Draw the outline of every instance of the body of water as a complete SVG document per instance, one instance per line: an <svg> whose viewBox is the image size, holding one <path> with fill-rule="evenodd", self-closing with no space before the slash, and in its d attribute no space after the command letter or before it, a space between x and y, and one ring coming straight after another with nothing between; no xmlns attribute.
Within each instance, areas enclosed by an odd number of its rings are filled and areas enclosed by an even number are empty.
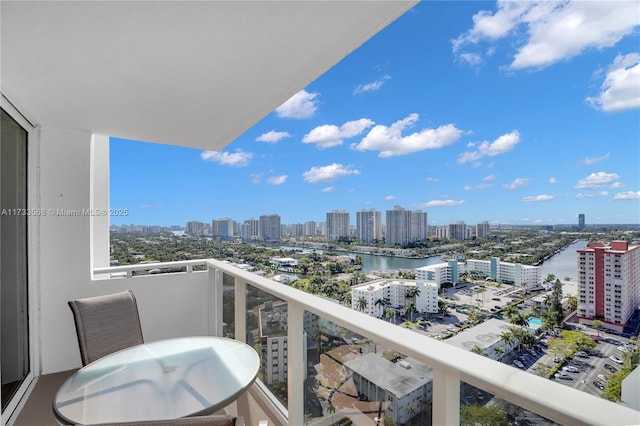
<svg viewBox="0 0 640 426"><path fill-rule="evenodd" d="M383 256L349 252L338 252L339 255L347 255L351 257L360 256L362 259L362 271L366 274L373 270L408 270L415 269L420 267L443 262L442 258L438 256L417 259L413 258L404 258L389 256ZM553 274L558 278L562 280L566 277L571 277L571 281L577 281L577 250L585 248L587 244L587 240L581 240L575 242L540 265L542 280L549 274ZM301 250L305 252L315 251L311 249L302 249L294 247L281 247L284 249L292 249ZM314 250L320 253L322 253L322 250Z"/></svg>
<svg viewBox="0 0 640 426"><path fill-rule="evenodd" d="M541 270L541 277L544 281L548 274L552 274L562 281L566 276L571 277L571 281L576 282L578 277L577 270L577 250L585 248L588 242L585 240L580 240L575 242L557 254L543 262L540 266Z"/></svg>

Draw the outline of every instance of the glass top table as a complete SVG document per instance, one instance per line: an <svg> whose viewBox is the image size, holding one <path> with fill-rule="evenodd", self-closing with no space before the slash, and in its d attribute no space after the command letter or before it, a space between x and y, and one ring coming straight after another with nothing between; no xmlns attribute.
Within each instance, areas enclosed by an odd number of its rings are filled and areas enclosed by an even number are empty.
<svg viewBox="0 0 640 426"><path fill-rule="evenodd" d="M260 366L259 357L255 350L245 343L221 337L186 337L146 343L111 354L93 362L82 368L65 381L56 394L53 403L54 412L62 422L73 424L88 424L127 421L168 419L213 413L232 402L254 382Z"/></svg>

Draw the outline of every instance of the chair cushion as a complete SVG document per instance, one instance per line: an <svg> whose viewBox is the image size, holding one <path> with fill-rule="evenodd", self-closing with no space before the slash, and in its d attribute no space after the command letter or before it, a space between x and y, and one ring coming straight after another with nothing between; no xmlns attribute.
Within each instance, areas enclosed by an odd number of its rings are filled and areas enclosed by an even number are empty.
<svg viewBox="0 0 640 426"><path fill-rule="evenodd" d="M232 416L218 415L214 415L210 416L199 416L176 419L139 421L114 423L104 423L89 426L183 426L234 426L237 418Z"/></svg>

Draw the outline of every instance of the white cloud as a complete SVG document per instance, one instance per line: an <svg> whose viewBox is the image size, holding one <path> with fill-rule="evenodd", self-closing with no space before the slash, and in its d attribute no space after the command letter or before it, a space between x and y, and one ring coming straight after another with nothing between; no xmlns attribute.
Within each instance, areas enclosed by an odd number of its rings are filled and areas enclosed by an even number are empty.
<svg viewBox="0 0 640 426"><path fill-rule="evenodd" d="M343 139L351 138L360 134L365 130L375 124L372 120L364 118L361 119L347 122L339 127L334 125L322 125L313 129L303 137L302 143L313 143L322 148L327 148L343 144Z"/></svg>
<svg viewBox="0 0 640 426"><path fill-rule="evenodd" d="M389 201L397 199L397 196L393 195L389 195L385 197L385 200Z"/></svg>
<svg viewBox="0 0 640 426"><path fill-rule="evenodd" d="M303 119L312 117L315 113L317 109L318 99L319 93L315 92L310 93L305 90L301 90L286 101L275 110L278 117L285 118Z"/></svg>
<svg viewBox="0 0 640 426"><path fill-rule="evenodd" d="M354 89L353 94L358 94L366 92L372 92L381 89L385 81L391 78L389 75L385 75L379 79L369 83L359 85Z"/></svg>
<svg viewBox="0 0 640 426"><path fill-rule="evenodd" d="M273 131L273 130L259 136L259 137L255 140L261 142L274 143L278 142L284 138L291 137L291 135L287 132L281 132Z"/></svg>
<svg viewBox="0 0 640 426"><path fill-rule="evenodd" d="M305 181L309 183L330 182L342 177L352 175L359 175L360 171L351 167L336 163L321 167L313 167L307 171L305 171L302 175Z"/></svg>
<svg viewBox="0 0 640 426"><path fill-rule="evenodd" d="M509 184L504 184L503 186L505 189L512 190L523 187L527 186L530 181L530 179L526 178L516 178L514 181Z"/></svg>
<svg viewBox="0 0 640 426"><path fill-rule="evenodd" d="M467 145L470 148L477 148L474 150L465 152L459 155L457 161L461 164L476 161L486 156L491 157L511 151L520 141L520 135L518 131L514 130L512 132L502 135L492 142L486 141L479 143L471 143Z"/></svg>
<svg viewBox="0 0 640 426"><path fill-rule="evenodd" d="M321 190L321 192L328 193L326 192L331 192L335 191L335 187L331 186L327 187L326 187Z"/></svg>
<svg viewBox="0 0 640 426"><path fill-rule="evenodd" d="M596 172L598 173L592 173L584 179L579 180L575 187L577 189L595 189L603 187L612 184L619 179L618 174L614 173Z"/></svg>
<svg viewBox="0 0 640 426"><path fill-rule="evenodd" d="M610 157L610 153L606 153L605 155L598 157L594 158L586 157L580 161L581 164L590 165L592 165L605 160L609 158Z"/></svg>
<svg viewBox="0 0 640 426"><path fill-rule="evenodd" d="M547 201L551 200L555 198L555 196L553 195L541 194L543 195L531 196L522 198L521 202L522 201L525 202L534 202Z"/></svg>
<svg viewBox="0 0 640 426"><path fill-rule="evenodd" d="M494 185L488 184L481 184L474 186L470 185L466 185L464 186L464 190L470 191L471 190L480 190L489 188L493 186Z"/></svg>
<svg viewBox="0 0 640 426"><path fill-rule="evenodd" d="M268 178L267 181L269 183L275 185L280 185L286 182L286 181L288 177L287 175L282 175L280 176L273 176Z"/></svg>
<svg viewBox="0 0 640 426"><path fill-rule="evenodd" d="M206 161L209 161L217 163L234 167L242 167L247 166L249 162L253 157L253 153L246 152L239 149L233 153L213 151L205 151L201 153L201 158Z"/></svg>
<svg viewBox="0 0 640 426"><path fill-rule="evenodd" d="M497 177L496 175L488 175L482 179L483 181L488 182L494 181Z"/></svg>
<svg viewBox="0 0 640 426"><path fill-rule="evenodd" d="M550 179L549 177L548 183L553 184L559 183L558 182L558 181L555 177L551 177Z"/></svg>
<svg viewBox="0 0 640 426"><path fill-rule="evenodd" d="M458 55L457 59L461 62L466 64L470 66L475 66L480 64L484 61L481 55L474 53L463 53L459 55Z"/></svg>
<svg viewBox="0 0 640 426"><path fill-rule="evenodd" d="M497 0L497 11L493 12L484 10L473 16L473 27L452 41L453 52L458 56L470 53L465 49L484 41L493 42L512 35L518 39L511 45L519 45L509 69L541 68L578 55L590 48L600 49L613 46L626 35L631 34L640 23L640 9L636 1L555 1L521 1Z"/></svg>
<svg viewBox="0 0 640 426"><path fill-rule="evenodd" d="M609 188L614 189L619 189L625 187L625 185L623 183L619 182L615 182L610 185L609 184Z"/></svg>
<svg viewBox="0 0 640 426"><path fill-rule="evenodd" d="M608 191L600 191L602 192L592 193L580 193L576 194L576 198L582 199L587 198L595 198L604 197L608 195Z"/></svg>
<svg viewBox="0 0 640 426"><path fill-rule="evenodd" d="M453 207L458 206L464 204L465 200L453 200L449 199L447 200L433 200L426 202L418 204L417 208L445 207Z"/></svg>
<svg viewBox="0 0 640 426"><path fill-rule="evenodd" d="M596 109L608 112L614 112L632 109L640 108L640 54L636 53L631 53L624 56L618 55L610 66L606 76L601 86L599 95L592 97L586 97L587 104Z"/></svg>
<svg viewBox="0 0 640 426"><path fill-rule="evenodd" d="M430 182L434 183L439 181L439 179L434 177L428 177L425 179L429 182Z"/></svg>
<svg viewBox="0 0 640 426"><path fill-rule="evenodd" d="M616 194L613 199L616 200L640 200L640 191L635 192L633 191L626 191L628 192L624 192Z"/></svg>
<svg viewBox="0 0 640 426"><path fill-rule="evenodd" d="M379 151L379 157L388 157L404 155L429 149L437 149L451 144L458 140L463 132L451 124L444 125L434 129L426 128L410 135L402 136L402 132L407 128L412 126L418 121L419 115L414 113L407 117L394 123L390 126L377 125L370 130L360 143L352 144L351 148L361 151Z"/></svg>

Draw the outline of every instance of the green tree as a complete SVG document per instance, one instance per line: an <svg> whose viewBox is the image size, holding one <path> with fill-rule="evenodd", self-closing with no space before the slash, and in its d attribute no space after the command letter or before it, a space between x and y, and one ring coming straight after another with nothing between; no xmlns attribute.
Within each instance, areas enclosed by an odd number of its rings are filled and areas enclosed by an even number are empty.
<svg viewBox="0 0 640 426"><path fill-rule="evenodd" d="M568 307L570 312L572 312L576 310L578 306L578 301L576 296L571 294L569 294L564 297L567 301Z"/></svg>
<svg viewBox="0 0 640 426"><path fill-rule="evenodd" d="M483 348L478 345L476 345L472 348L471 352L472 352L479 355L486 356L484 357L488 356Z"/></svg>
<svg viewBox="0 0 640 426"><path fill-rule="evenodd" d="M602 320L596 319L592 321L591 327L597 331L598 336L602 335L600 333L601 329L602 331L603 325Z"/></svg>
<svg viewBox="0 0 640 426"><path fill-rule="evenodd" d="M505 412L503 412L498 406L483 406L473 404L475 405L466 405L461 407L460 420L460 426L509 426L510 424L509 420Z"/></svg>
<svg viewBox="0 0 640 426"><path fill-rule="evenodd" d="M363 297L359 297L356 301L356 308L357 310L362 312L367 308L368 304L367 300Z"/></svg>

